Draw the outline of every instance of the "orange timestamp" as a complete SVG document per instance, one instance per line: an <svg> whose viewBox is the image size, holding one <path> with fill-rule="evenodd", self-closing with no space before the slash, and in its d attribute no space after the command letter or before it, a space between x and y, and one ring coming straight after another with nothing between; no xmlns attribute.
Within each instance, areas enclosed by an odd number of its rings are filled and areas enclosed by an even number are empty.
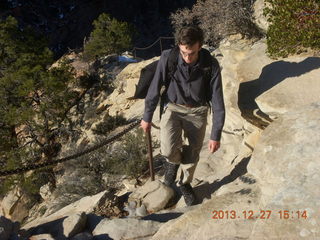
<svg viewBox="0 0 320 240"><path fill-rule="evenodd" d="M261 210L257 211L251 210L238 211L234 210L216 210L212 211L212 219L270 219L270 218L275 216L279 218L280 219L307 219L307 211L305 210L297 210L293 211L285 210L280 210L276 211L272 210Z"/></svg>

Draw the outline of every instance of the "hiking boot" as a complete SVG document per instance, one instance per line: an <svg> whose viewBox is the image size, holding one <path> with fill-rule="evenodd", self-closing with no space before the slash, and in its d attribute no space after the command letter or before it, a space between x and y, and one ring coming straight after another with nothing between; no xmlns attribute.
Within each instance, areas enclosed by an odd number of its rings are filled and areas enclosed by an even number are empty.
<svg viewBox="0 0 320 240"><path fill-rule="evenodd" d="M180 186L179 188L184 198L185 202L187 206L191 206L197 204L197 200L194 192L193 189L189 183L188 183Z"/></svg>
<svg viewBox="0 0 320 240"><path fill-rule="evenodd" d="M175 181L177 175L177 171L179 167L179 164L174 164L167 162L166 165L165 169L164 184L168 186L171 186Z"/></svg>

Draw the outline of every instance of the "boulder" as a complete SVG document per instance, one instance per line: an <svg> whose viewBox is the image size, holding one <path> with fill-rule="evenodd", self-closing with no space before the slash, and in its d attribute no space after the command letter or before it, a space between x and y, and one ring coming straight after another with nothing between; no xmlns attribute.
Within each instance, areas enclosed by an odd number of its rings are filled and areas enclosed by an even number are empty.
<svg viewBox="0 0 320 240"><path fill-rule="evenodd" d="M111 220L105 219L100 222L96 227L93 232L95 239L150 239L158 230L162 223L148 220L141 220L130 218L126 218L122 219L115 219ZM170 238L165 238L168 239Z"/></svg>
<svg viewBox="0 0 320 240"><path fill-rule="evenodd" d="M264 0L257 0L256 2L255 0L253 7L254 11L253 16L255 24L257 25L260 30L266 33L270 24L267 19L267 17L263 15L263 11L265 7L266 4Z"/></svg>
<svg viewBox="0 0 320 240"><path fill-rule="evenodd" d="M192 210L174 220L164 224L151 239L208 239L208 235L212 239L316 239L320 237L320 233L318 227L320 190L314 186L320 179L319 171L320 167L320 151L317 146L320 139L320 103L291 112L287 113L269 125L261 134L248 165L248 173L227 185L217 186L211 186L219 189L215 191L211 198ZM227 177L219 182L228 181ZM222 184L217 181L216 185Z"/></svg>
<svg viewBox="0 0 320 240"><path fill-rule="evenodd" d="M82 212L89 213L93 212L96 207L105 202L106 198L109 196L109 192L105 191L102 192L92 196L87 196L71 204L66 206L58 211L48 216L41 218L35 220L24 225L22 229L29 229L46 223L51 222L65 218L74 214L78 214ZM46 230L50 231L51 227L48 225Z"/></svg>
<svg viewBox="0 0 320 240"><path fill-rule="evenodd" d="M86 223L86 216L85 212L80 212L82 213L77 213L67 217L63 222L62 224L63 228L63 232L64 236L68 237L68 238L72 237L77 234L83 231L85 227Z"/></svg>
<svg viewBox="0 0 320 240"><path fill-rule="evenodd" d="M29 240L55 240L55 238L54 238L49 234L41 234L37 235L34 235L29 238Z"/></svg>
<svg viewBox="0 0 320 240"><path fill-rule="evenodd" d="M146 206L148 212L155 212L164 209L172 199L173 198L175 194L173 189L169 187L168 187L158 180L154 181L149 181L144 185L133 192L129 197L129 201L134 201L138 203L142 202L141 203Z"/></svg>
<svg viewBox="0 0 320 240"><path fill-rule="evenodd" d="M200 205L196 208L187 212L178 218L172 221L170 221L161 226L159 230L152 238L152 240L168 239L177 240L196 240L219 239L248 239L254 228L254 224L257 220L255 218L248 220L250 210L255 210L255 214L259 213L258 203L259 195L255 189L250 187L237 192L224 194L220 196L216 196Z"/></svg>
<svg viewBox="0 0 320 240"><path fill-rule="evenodd" d="M208 145L210 131L212 124L212 115L208 115L208 123L205 140L200 155L200 159L194 175L194 180L192 184L195 188L196 193L201 199L210 197L212 192L203 186L222 179L230 174L237 165L251 154L258 137L261 130L252 123L245 120L239 106L238 92L242 81L249 81L249 79L254 79L258 77L265 61L260 59L264 52L260 50L262 44L256 46L249 40L239 38L238 36L233 36L222 41L218 49L214 53L219 62L221 69L224 96L226 111L226 118L222 134L221 142L221 146L219 150L213 154L209 153L207 145ZM252 62L250 67L246 66L241 67L241 63L254 56L253 49L256 53L259 52L259 57L256 61L256 68ZM185 206L183 199L178 206ZM256 125L260 125L261 119L258 119Z"/></svg>
<svg viewBox="0 0 320 240"><path fill-rule="evenodd" d="M21 192L16 188L7 193L4 197L1 202L2 212L3 210L4 216L5 216L9 217L12 212L14 211L14 207L15 205L18 201L21 196Z"/></svg>
<svg viewBox="0 0 320 240"><path fill-rule="evenodd" d="M28 215L30 207L34 202L29 196L23 193L23 191L17 187L7 193L3 199L1 203L2 210L4 214L4 216L9 218L14 221L17 221L22 222Z"/></svg>
<svg viewBox="0 0 320 240"><path fill-rule="evenodd" d="M154 61L159 60L159 56L151 59L144 61L136 63L132 63L127 66L117 75L116 79L117 87L111 95L104 101L100 104L98 108L103 108L103 106L110 106L108 109L110 115L115 115L121 112L130 117L141 117L143 113L144 107L143 100L130 100L131 97L133 97L135 91L135 87L138 82L140 76L140 72L142 68Z"/></svg>
<svg viewBox="0 0 320 240"><path fill-rule="evenodd" d="M315 187L320 180L320 151L319 147L320 137L320 103L312 104L284 114L266 128L263 133L254 151L248 167L248 172L254 175L257 179L261 188L262 196L260 203L261 208L272 210L276 216L275 221L260 221L256 226L256 232L254 236L258 236L266 234L270 235L272 230L274 237L278 239L285 236L289 239L313 239L320 238L319 219L320 219L319 204L320 192L319 188ZM282 235L285 230L288 235Z"/></svg>
<svg viewBox="0 0 320 240"><path fill-rule="evenodd" d="M40 187L39 193L43 200L45 200L45 201L50 199L50 197L52 194L52 184L50 183L48 183Z"/></svg>
<svg viewBox="0 0 320 240"><path fill-rule="evenodd" d="M265 113L272 116L278 116L293 109L316 102L320 102L320 86L319 82L320 68L320 57L290 57L282 60L273 62L270 64L263 67L260 77L257 81L259 82L261 95L256 98L256 102L261 110Z"/></svg>

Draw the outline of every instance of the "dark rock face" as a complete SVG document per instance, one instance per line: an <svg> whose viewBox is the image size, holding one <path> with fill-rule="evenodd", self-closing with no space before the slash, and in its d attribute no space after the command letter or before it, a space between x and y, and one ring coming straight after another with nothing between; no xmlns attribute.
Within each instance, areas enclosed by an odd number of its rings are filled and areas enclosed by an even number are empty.
<svg viewBox="0 0 320 240"><path fill-rule="evenodd" d="M92 30L92 22L103 12L107 13L119 20L132 23L136 28L138 32L138 36L135 40L135 46L144 47L151 44L160 36L170 36L172 31L169 18L170 13L175 12L178 8L191 7L197 0L178 0L174 1L170 0L92 0L66 0L62 1L58 0L5 0L1 3L0 14L0 18L4 18L10 14L17 18L22 26L30 25L42 33L46 34L50 41L50 48L59 56L65 52L68 48L73 49L82 47L84 39L89 37L89 35Z"/></svg>

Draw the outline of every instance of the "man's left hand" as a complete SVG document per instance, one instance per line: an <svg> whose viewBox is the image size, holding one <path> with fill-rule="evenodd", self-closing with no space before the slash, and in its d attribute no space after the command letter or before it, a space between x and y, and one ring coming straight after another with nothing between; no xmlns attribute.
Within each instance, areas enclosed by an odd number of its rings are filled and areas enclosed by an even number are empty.
<svg viewBox="0 0 320 240"><path fill-rule="evenodd" d="M210 152L213 153L219 149L220 147L220 143L219 141L209 140L209 142L208 147Z"/></svg>

